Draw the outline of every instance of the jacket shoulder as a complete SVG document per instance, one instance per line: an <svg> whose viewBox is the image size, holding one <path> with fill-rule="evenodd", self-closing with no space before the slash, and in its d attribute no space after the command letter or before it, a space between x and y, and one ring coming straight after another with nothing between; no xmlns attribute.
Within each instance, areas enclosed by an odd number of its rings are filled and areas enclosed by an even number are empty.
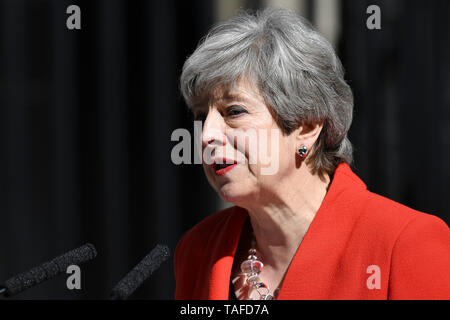
<svg viewBox="0 0 450 320"><path fill-rule="evenodd" d="M449 273L450 261L450 230L446 223L441 219L435 216L423 213L419 213L404 226L396 240L392 253L390 276L390 299L450 299L450 277Z"/></svg>
<svg viewBox="0 0 450 320"><path fill-rule="evenodd" d="M226 228L232 226L236 218L247 213L244 209L234 206L217 212L210 215L198 223L184 234L179 241L176 247L174 255L174 271L177 284L175 295L176 299L183 299L192 298L195 286L195 282L198 277L205 277L198 274L206 271L202 269L207 261L204 259L204 255L208 253L217 242L216 237L223 233Z"/></svg>
<svg viewBox="0 0 450 320"><path fill-rule="evenodd" d="M185 233L179 242L184 242L190 245L201 245L208 241L210 236L214 234L214 230L223 226L225 222L232 218L236 215L242 213L243 209L235 206L218 211L208 216L194 226Z"/></svg>
<svg viewBox="0 0 450 320"><path fill-rule="evenodd" d="M398 238L403 235L408 225L414 226L420 230L422 228L426 229L431 225L435 227L438 226L447 225L439 217L413 209L407 206L395 201L366 190L367 194L365 198L363 208L361 214L357 217L356 225L363 234L369 243L377 243L377 247L388 252L392 252L394 246Z"/></svg>
<svg viewBox="0 0 450 320"><path fill-rule="evenodd" d="M364 265L372 263L381 266L382 279L388 285L387 298L392 299L450 299L450 276L448 271L450 264L450 230L446 223L437 216L416 210L390 199L366 190L363 197L361 210L355 217L355 224L351 236L355 245L349 252L351 252L349 263L355 263L354 257L359 254L363 255Z"/></svg>
<svg viewBox="0 0 450 320"><path fill-rule="evenodd" d="M365 217L372 221L373 227L380 227L386 230L390 230L396 233L398 233L412 220L420 216L419 220L426 219L433 219L438 218L430 214L419 211L375 193L368 191L368 195L364 212Z"/></svg>

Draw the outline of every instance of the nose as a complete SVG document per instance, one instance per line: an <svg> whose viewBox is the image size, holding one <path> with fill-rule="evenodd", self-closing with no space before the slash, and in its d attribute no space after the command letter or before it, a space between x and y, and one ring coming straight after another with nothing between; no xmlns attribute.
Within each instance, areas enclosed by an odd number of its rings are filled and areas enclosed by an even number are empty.
<svg viewBox="0 0 450 320"><path fill-rule="evenodd" d="M215 109L211 109L207 116L203 125L202 136L202 147L204 148L211 144L224 145L226 144L225 127L225 123L223 118L221 114Z"/></svg>

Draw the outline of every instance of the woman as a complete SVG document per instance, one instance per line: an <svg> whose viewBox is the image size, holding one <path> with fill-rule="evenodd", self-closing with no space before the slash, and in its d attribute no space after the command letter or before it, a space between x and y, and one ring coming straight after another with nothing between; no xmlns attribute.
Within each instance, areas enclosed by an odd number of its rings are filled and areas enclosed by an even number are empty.
<svg viewBox="0 0 450 320"><path fill-rule="evenodd" d="M351 90L343 78L343 68L331 45L303 19L290 11L279 9L266 9L255 16L244 13L213 28L185 63L181 78L181 90L196 119L203 121L202 142L204 169L209 182L224 201L232 202L235 206L209 216L185 234L178 244L175 254L176 299L426 299L450 299L450 234L448 226L437 217L419 212L370 192L362 181L351 171L352 147L347 135L352 120L353 98ZM269 153L268 162L261 159L264 152ZM248 147L256 141L257 149ZM263 169L276 168L268 174Z"/></svg>

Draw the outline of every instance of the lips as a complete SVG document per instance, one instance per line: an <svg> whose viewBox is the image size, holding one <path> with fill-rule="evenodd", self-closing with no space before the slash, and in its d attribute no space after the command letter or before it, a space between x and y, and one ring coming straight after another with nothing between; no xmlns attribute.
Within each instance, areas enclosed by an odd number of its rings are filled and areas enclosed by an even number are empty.
<svg viewBox="0 0 450 320"><path fill-rule="evenodd" d="M237 161L229 159L224 158L219 161L218 159L214 161L215 162L211 165L216 175L220 176L225 174L231 170L237 165Z"/></svg>

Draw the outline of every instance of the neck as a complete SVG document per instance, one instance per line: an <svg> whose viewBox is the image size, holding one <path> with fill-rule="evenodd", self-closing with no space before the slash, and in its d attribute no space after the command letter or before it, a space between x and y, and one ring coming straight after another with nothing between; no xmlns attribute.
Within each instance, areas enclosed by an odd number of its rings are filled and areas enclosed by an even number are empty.
<svg viewBox="0 0 450 320"><path fill-rule="evenodd" d="M314 218L326 194L330 179L327 175L322 181L317 175L312 175L308 170L304 170L290 180L283 181L270 191L265 191L259 198L265 200L261 201L255 201L245 209L249 211L250 219L258 249L264 260L265 265L269 266L275 271L284 271L289 264Z"/></svg>

